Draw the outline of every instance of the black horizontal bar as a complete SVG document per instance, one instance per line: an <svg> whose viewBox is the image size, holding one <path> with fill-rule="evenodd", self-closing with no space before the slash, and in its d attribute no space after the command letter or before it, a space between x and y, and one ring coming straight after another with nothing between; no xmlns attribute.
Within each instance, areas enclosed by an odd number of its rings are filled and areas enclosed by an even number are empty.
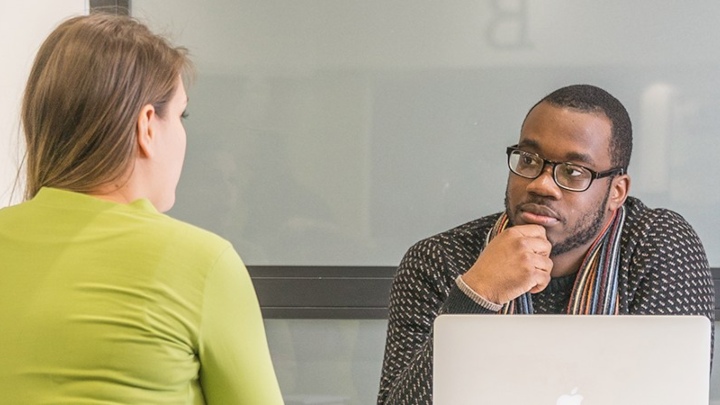
<svg viewBox="0 0 720 405"><path fill-rule="evenodd" d="M386 317L391 282L395 271L395 267L341 266L248 266L264 317L275 318L382 319Z"/></svg>
<svg viewBox="0 0 720 405"><path fill-rule="evenodd" d="M304 307L262 307L263 317L267 319L343 319L347 320L352 319L387 319L388 312L387 308L326 308Z"/></svg>
<svg viewBox="0 0 720 405"><path fill-rule="evenodd" d="M386 319L390 288L396 268L377 266L247 266L253 281L264 317L274 319ZM715 287L715 318L720 320L720 268L710 268Z"/></svg>
<svg viewBox="0 0 720 405"><path fill-rule="evenodd" d="M307 278L292 277L283 279L263 278L253 280L255 287L258 292L262 306L271 307L329 307L333 308L352 307L368 308L386 306L390 280L386 279L355 278L333 278L329 277Z"/></svg>
<svg viewBox="0 0 720 405"><path fill-rule="evenodd" d="M389 266L296 266L256 265L247 267L253 279L258 278L320 278L324 277L341 278L369 278L392 279L397 268Z"/></svg>

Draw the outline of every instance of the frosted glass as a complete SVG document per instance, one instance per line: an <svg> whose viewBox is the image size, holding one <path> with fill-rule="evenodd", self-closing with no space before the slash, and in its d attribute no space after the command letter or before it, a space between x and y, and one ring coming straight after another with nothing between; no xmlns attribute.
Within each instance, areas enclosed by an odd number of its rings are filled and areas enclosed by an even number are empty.
<svg viewBox="0 0 720 405"><path fill-rule="evenodd" d="M274 319L265 321L267 335L273 362L286 405L365 405L375 403L379 386L385 338L386 321L374 320L282 320Z"/></svg>
<svg viewBox="0 0 720 405"><path fill-rule="evenodd" d="M702 0L689 3L670 0L609 1L327 0L134 0L133 13L190 48L200 75L190 90L188 154L177 203L171 214L229 237L249 265L287 265L394 266L413 242L477 217L501 210L507 174L503 149L517 140L520 124L529 107L548 92L571 83L593 83L610 91L628 107L635 130L631 193L652 206L677 210L695 227L704 242L712 266L720 267L720 175L720 24L720 1ZM283 393L288 404L371 404L378 390L386 321L328 320L266 320L268 339ZM720 404L720 373L712 372L711 404Z"/></svg>
<svg viewBox="0 0 720 405"><path fill-rule="evenodd" d="M503 148L515 142L526 110L542 96L563 85L582 82L604 87L625 103L635 124L635 148L631 166L631 193L652 206L678 210L698 231L707 249L711 265L720 267L720 216L714 211L720 202L720 28L714 16L720 15L720 1L694 1L691 7L676 1L470 1L232 0L134 0L133 13L190 48L200 72L191 92L188 157L173 214L228 237L250 265L364 265L395 266L412 242L502 208L507 172Z"/></svg>

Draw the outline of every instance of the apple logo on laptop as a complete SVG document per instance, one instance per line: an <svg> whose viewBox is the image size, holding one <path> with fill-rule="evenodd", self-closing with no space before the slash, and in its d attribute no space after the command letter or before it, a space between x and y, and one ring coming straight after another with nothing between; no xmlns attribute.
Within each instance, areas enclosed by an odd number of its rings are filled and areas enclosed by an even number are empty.
<svg viewBox="0 0 720 405"><path fill-rule="evenodd" d="M583 396L577 393L578 389L579 388L575 387L570 394L565 394L560 396L557 400L556 405L581 405L582 399L583 401Z"/></svg>

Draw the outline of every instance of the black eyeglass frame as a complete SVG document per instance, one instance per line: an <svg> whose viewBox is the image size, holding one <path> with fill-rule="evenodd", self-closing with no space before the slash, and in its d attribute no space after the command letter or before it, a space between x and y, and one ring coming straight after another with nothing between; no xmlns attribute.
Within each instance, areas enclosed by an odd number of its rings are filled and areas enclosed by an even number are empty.
<svg viewBox="0 0 720 405"><path fill-rule="evenodd" d="M506 148L507 160L508 167L512 173L524 178L531 179L535 179L541 176L548 164L552 165L552 178L556 185L562 189L573 192L583 192L589 189L595 179L598 179L614 175L623 175L627 171L622 167L618 167L603 171L598 172L582 165L569 162L559 162L546 159L537 154L521 150L518 144ZM562 185L558 182L556 172L557 166L564 164L570 165L587 170L591 175L588 185L583 189L572 189ZM543 166L535 177L529 177L519 173L511 168L510 161L511 154L515 151L537 157L543 161Z"/></svg>

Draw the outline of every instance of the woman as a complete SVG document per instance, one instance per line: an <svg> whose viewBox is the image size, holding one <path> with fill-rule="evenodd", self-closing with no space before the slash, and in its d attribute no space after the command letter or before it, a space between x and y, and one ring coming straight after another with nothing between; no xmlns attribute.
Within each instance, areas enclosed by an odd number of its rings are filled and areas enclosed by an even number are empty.
<svg viewBox="0 0 720 405"><path fill-rule="evenodd" d="M187 102L183 79L190 70L186 49L174 47L131 18L96 14L69 19L52 32L39 50L28 81L22 108L22 123L27 145L26 202L0 211L0 402L10 404L281 404L282 400L271 362L257 300L246 269L231 245L218 236L160 214L172 207L185 152L186 136L182 121Z"/></svg>

